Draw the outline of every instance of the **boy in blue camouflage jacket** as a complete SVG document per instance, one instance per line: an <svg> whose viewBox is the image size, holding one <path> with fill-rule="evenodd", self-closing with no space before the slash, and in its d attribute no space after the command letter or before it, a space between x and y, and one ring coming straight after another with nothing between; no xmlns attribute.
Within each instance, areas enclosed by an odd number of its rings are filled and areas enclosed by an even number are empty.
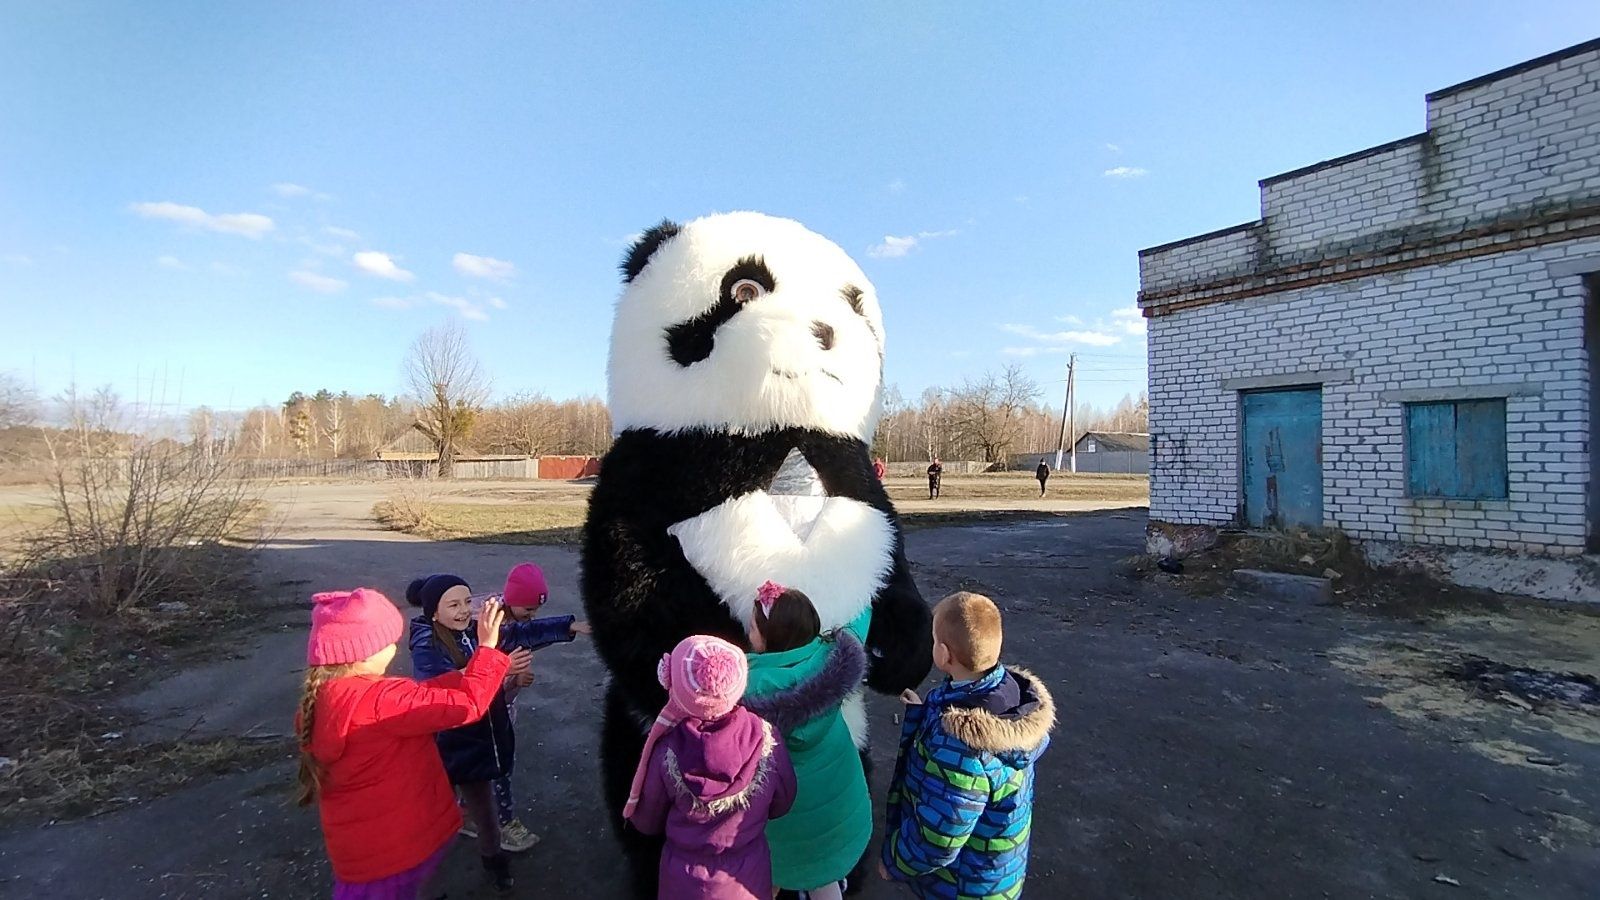
<svg viewBox="0 0 1600 900"><path fill-rule="evenodd" d="M980 595L963 592L946 597L934 608L934 664L948 676L923 702L910 690L901 697L907 703L898 759L887 805L887 819L880 871L887 879L907 883L919 897L958 900L1020 897L1025 879L1033 797L1033 766L1047 745L1056 718L1052 697L1041 682L1025 670L1000 664L1001 618L995 603Z"/></svg>

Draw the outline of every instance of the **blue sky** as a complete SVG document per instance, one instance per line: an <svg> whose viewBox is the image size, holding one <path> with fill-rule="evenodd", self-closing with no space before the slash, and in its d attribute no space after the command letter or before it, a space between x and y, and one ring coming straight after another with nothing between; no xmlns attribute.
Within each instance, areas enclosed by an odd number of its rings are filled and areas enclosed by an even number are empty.
<svg viewBox="0 0 1600 900"><path fill-rule="evenodd" d="M499 393L603 394L606 342L618 260L631 234L658 220L747 207L799 219L855 254L879 288L889 329L888 378L908 396L1016 361L1056 395L1067 351L1081 352L1084 399L1107 404L1143 386L1143 340L1132 307L1140 248L1256 218L1259 178L1422 130L1425 92L1600 35L1600 3L1576 2L643 4L113 3L13 0L0 7L0 292L6 332L0 362L51 395L73 381L188 405L243 408L299 389L396 393L405 346L430 324L462 318Z"/></svg>

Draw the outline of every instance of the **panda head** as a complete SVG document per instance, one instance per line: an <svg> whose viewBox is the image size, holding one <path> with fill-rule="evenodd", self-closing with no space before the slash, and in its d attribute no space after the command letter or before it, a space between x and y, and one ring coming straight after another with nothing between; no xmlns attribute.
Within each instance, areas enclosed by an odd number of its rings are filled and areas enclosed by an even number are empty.
<svg viewBox="0 0 1600 900"><path fill-rule="evenodd" d="M610 350L609 401L615 429L648 428L667 433L694 428L752 434L791 426L868 440L878 417L884 344L881 314L873 287L855 262L838 246L794 221L748 211L708 216L680 226L666 221L643 234L621 264L625 286L616 306Z"/></svg>

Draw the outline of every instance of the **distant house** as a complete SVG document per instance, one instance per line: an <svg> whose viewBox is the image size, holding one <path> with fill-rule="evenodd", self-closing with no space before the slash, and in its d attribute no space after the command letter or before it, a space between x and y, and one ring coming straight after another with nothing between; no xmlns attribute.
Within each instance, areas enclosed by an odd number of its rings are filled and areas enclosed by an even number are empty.
<svg viewBox="0 0 1600 900"><path fill-rule="evenodd" d="M1149 435L1144 433L1091 431L1084 434L1076 443L1076 470L1081 473L1148 474ZM1042 460L1054 470L1058 467L1055 450L1028 454L1014 454L1009 461L1009 467L1014 470L1033 471ZM1060 468L1064 470L1070 467L1070 463L1064 455Z"/></svg>
<svg viewBox="0 0 1600 900"><path fill-rule="evenodd" d="M375 458L379 460L392 461L436 461L438 457L437 447L429 437L418 427L414 425L404 429L376 450ZM457 459L474 456L473 451L468 447L462 447L457 450Z"/></svg>
<svg viewBox="0 0 1600 900"><path fill-rule="evenodd" d="M1192 547L1223 526L1335 527L1377 552L1436 554L1505 549L1562 557L1600 549L1600 453L1593 452L1600 401L1600 166L1600 43L1599 39L1428 94L1425 132L1262 180L1260 220L1140 251L1140 305L1149 322L1152 550Z"/></svg>
<svg viewBox="0 0 1600 900"><path fill-rule="evenodd" d="M453 477L457 479L535 479L540 477L539 459L522 455L491 455L478 453L468 446L458 450L453 466ZM439 454L432 440L418 427L413 426L405 429L375 451L375 459L387 464L392 474L407 473L414 475L427 475L433 473Z"/></svg>

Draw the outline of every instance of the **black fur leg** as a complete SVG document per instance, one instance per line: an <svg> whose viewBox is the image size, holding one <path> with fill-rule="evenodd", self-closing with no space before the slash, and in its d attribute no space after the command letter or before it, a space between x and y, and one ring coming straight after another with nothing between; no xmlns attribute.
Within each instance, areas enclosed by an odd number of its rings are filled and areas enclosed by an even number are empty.
<svg viewBox="0 0 1600 900"><path fill-rule="evenodd" d="M634 897L646 900L657 897L662 838L642 834L624 822L621 814L644 743L644 735L640 730L637 719L629 710L617 686L613 684L607 690L601 745L601 761L605 808L630 869Z"/></svg>

